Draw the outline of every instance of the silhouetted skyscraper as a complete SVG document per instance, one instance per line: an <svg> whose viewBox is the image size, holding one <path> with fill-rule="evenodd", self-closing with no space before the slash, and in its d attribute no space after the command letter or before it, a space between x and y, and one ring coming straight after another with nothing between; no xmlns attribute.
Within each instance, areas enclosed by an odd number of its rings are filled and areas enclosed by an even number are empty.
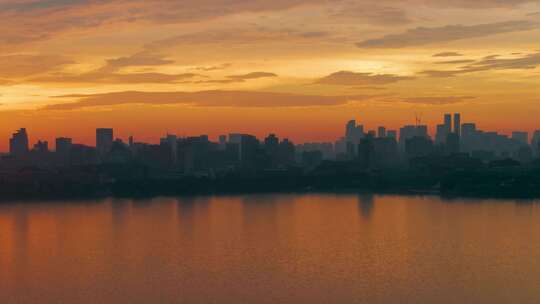
<svg viewBox="0 0 540 304"><path fill-rule="evenodd" d="M454 132L447 135L446 146L446 151L448 154L452 154L459 153L460 151L460 138L458 134Z"/></svg>
<svg viewBox="0 0 540 304"><path fill-rule="evenodd" d="M400 129L400 136L399 143L402 149L405 149L406 142L407 140L415 137L419 137L428 138L427 126L423 125L408 125L401 128Z"/></svg>
<svg viewBox="0 0 540 304"><path fill-rule="evenodd" d="M25 154L28 153L29 149L28 144L28 136L25 128L21 128L21 129L14 133L11 138L9 144L10 142L10 154L16 156L20 156Z"/></svg>
<svg viewBox="0 0 540 304"><path fill-rule="evenodd" d="M451 132L452 132L452 115L450 114L445 114L444 117L444 125L447 133L444 135L446 135Z"/></svg>
<svg viewBox="0 0 540 304"><path fill-rule="evenodd" d="M108 153L112 147L113 141L113 129L111 128L99 128L97 129L96 130L96 148L100 154Z"/></svg>
<svg viewBox="0 0 540 304"><path fill-rule="evenodd" d="M378 130L378 137L381 138L385 138L387 135L386 128L384 127L379 127Z"/></svg>
<svg viewBox="0 0 540 304"><path fill-rule="evenodd" d="M175 135L168 134L163 138L161 138L160 143L163 146L167 146L170 151L170 157L172 164L177 164L178 160L178 137Z"/></svg>
<svg viewBox="0 0 540 304"><path fill-rule="evenodd" d="M436 127L435 143L438 144L442 144L446 142L446 138L448 133L447 130L447 126L444 124L438 124Z"/></svg>
<svg viewBox="0 0 540 304"><path fill-rule="evenodd" d="M474 146L476 137L477 130L476 128L476 124L472 123L464 123L461 127L461 136L460 141L461 143L460 148L462 152L467 152L471 151Z"/></svg>
<svg viewBox="0 0 540 304"><path fill-rule="evenodd" d="M220 150L224 150L226 148L227 142L227 136L225 135L220 135L218 141L219 139L219 148Z"/></svg>
<svg viewBox="0 0 540 304"><path fill-rule="evenodd" d="M454 116L454 131L453 131L456 135L460 136L461 134L461 115L459 113L455 113Z"/></svg>
<svg viewBox="0 0 540 304"><path fill-rule="evenodd" d="M72 139L70 138L66 138L62 137L56 139L56 152L59 154L63 155L67 155L70 151L72 147Z"/></svg>

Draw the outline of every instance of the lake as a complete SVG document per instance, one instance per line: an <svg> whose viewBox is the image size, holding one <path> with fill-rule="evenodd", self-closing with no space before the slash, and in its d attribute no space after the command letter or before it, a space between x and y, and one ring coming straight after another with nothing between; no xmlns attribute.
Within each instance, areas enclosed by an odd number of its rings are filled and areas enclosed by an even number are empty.
<svg viewBox="0 0 540 304"><path fill-rule="evenodd" d="M109 199L94 201L13 202L0 204L0 303L310 303L540 303L540 201L485 200L465 199L444 200L435 196L384 196L361 194L277 194L144 199Z"/></svg>

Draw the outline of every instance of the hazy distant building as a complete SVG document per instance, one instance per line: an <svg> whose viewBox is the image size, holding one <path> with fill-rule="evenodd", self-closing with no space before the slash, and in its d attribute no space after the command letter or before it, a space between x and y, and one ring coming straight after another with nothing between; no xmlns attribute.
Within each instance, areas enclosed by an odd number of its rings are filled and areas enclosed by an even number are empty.
<svg viewBox="0 0 540 304"><path fill-rule="evenodd" d="M393 138L391 139L397 140L397 131L395 130L389 130L386 132L386 136L389 138Z"/></svg>
<svg viewBox="0 0 540 304"><path fill-rule="evenodd" d="M461 136L461 115L459 113L455 113L454 116L454 131L453 131L456 135Z"/></svg>
<svg viewBox="0 0 540 304"><path fill-rule="evenodd" d="M220 135L218 139L219 143L217 144L220 146L218 146L220 150L225 150L227 143L227 136L225 135Z"/></svg>
<svg viewBox="0 0 540 304"><path fill-rule="evenodd" d="M367 169L392 167L398 164L399 158L398 146L396 141L394 138L382 137L375 138L374 136L368 135L361 140L358 146L358 162L362 167Z"/></svg>
<svg viewBox="0 0 540 304"><path fill-rule="evenodd" d="M443 124L438 124L436 127L435 143L437 144L441 144L445 143L445 140L448 134L447 130L447 126Z"/></svg>
<svg viewBox="0 0 540 304"><path fill-rule="evenodd" d="M279 161L279 138L274 134L270 134L265 138L264 143L264 149L271 162L272 166L274 166L278 165Z"/></svg>
<svg viewBox="0 0 540 304"><path fill-rule="evenodd" d="M476 124L472 123L463 123L461 127L461 136L460 140L461 144L460 150L464 152L468 152L472 151L476 141L477 137L477 133Z"/></svg>
<svg viewBox="0 0 540 304"><path fill-rule="evenodd" d="M406 139L405 146L405 151L406 155L409 159L412 158L430 155L434 151L433 142L429 138L421 136L414 136L414 137Z"/></svg>
<svg viewBox="0 0 540 304"><path fill-rule="evenodd" d="M114 136L112 128L100 128L96 129L96 148L98 152L98 153L102 154L107 153L111 150L113 143L114 139L113 141Z"/></svg>
<svg viewBox="0 0 540 304"><path fill-rule="evenodd" d="M387 132L385 127L379 127L378 130L378 137L381 138L386 138L387 136Z"/></svg>
<svg viewBox="0 0 540 304"><path fill-rule="evenodd" d="M72 140L71 138L59 137L61 138L56 138L56 152L61 155L68 155L72 147Z"/></svg>
<svg viewBox="0 0 540 304"><path fill-rule="evenodd" d="M416 137L420 137L429 139L428 130L426 125L417 125L419 126L412 125L408 125L401 128L400 129L400 136L399 143L402 149L404 150L406 145L407 140Z"/></svg>
<svg viewBox="0 0 540 304"><path fill-rule="evenodd" d="M454 132L447 135L446 143L445 147L446 151L446 153L451 154L455 154L460 152L460 138L458 134Z"/></svg>
<svg viewBox="0 0 540 304"><path fill-rule="evenodd" d="M39 140L35 145L34 143L33 150L34 152L43 153L49 152L48 142L47 141L43 141Z"/></svg>
<svg viewBox="0 0 540 304"><path fill-rule="evenodd" d="M170 158L173 165L176 165L178 161L178 137L175 135L167 134L165 137L160 139L160 145L165 146L169 149L171 157Z"/></svg>
<svg viewBox="0 0 540 304"><path fill-rule="evenodd" d="M472 123L465 123L461 125L461 136L464 137L473 137L476 131L476 124Z"/></svg>
<svg viewBox="0 0 540 304"><path fill-rule="evenodd" d="M540 143L540 130L535 130L537 131L534 131L531 143L533 146L539 145L537 144Z"/></svg>
<svg viewBox="0 0 540 304"><path fill-rule="evenodd" d="M452 132L452 115L450 114L445 114L444 117L444 128L446 132L445 136L451 132Z"/></svg>
<svg viewBox="0 0 540 304"><path fill-rule="evenodd" d="M528 145L528 133L526 132L519 131L515 131L513 132L512 133L512 139L519 143L523 145Z"/></svg>
<svg viewBox="0 0 540 304"><path fill-rule="evenodd" d="M534 131L531 143L533 151L537 157L540 156L540 130L535 130L537 131Z"/></svg>
<svg viewBox="0 0 540 304"><path fill-rule="evenodd" d="M29 149L28 144L28 136L27 132L25 128L21 128L21 129L15 132L9 142L10 146L10 154L14 156L20 156L25 154L28 153Z"/></svg>
<svg viewBox="0 0 540 304"><path fill-rule="evenodd" d="M346 125L345 139L346 141L345 145L346 149L346 153L350 159L355 157L357 149L357 146L360 141L360 139L364 137L364 129L363 125L357 125L356 120L350 120Z"/></svg>

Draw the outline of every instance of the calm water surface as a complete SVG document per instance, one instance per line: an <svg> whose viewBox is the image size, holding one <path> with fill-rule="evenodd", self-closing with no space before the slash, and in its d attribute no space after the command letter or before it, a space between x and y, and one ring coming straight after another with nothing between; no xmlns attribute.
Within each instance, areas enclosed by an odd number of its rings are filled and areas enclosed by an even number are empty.
<svg viewBox="0 0 540 304"><path fill-rule="evenodd" d="M260 195L183 198L159 198L148 200L109 200L84 202L12 203L0 205L0 303L329 303L540 303L540 205L535 202L461 200L445 201L435 197L348 195L326 195Z"/></svg>

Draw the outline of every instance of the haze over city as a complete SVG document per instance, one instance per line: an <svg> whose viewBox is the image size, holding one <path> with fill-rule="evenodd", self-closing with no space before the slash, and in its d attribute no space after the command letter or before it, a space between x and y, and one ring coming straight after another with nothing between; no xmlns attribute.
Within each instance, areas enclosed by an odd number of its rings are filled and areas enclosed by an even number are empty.
<svg viewBox="0 0 540 304"><path fill-rule="evenodd" d="M0 38L0 138L7 138L21 126L31 130L31 141L42 139L54 142L55 135L69 136L84 144L94 143L94 129L98 126L112 127L122 139L134 134L142 141L155 142L166 132L182 135L207 134L214 138L223 133L237 132L254 134L261 137L273 131L298 143L313 141L332 141L342 135L343 122L355 118L367 126L395 129L414 122L419 114L433 136L442 113L462 112L484 130L495 130L509 135L514 130L533 132L538 126L540 73L536 67L540 64L540 5L538 1L516 0L449 1L445 0L367 1L239 1L217 0L189 1L104 1L14 0L0 2L0 26L4 29ZM1 140L0 150L8 151L8 141Z"/></svg>

